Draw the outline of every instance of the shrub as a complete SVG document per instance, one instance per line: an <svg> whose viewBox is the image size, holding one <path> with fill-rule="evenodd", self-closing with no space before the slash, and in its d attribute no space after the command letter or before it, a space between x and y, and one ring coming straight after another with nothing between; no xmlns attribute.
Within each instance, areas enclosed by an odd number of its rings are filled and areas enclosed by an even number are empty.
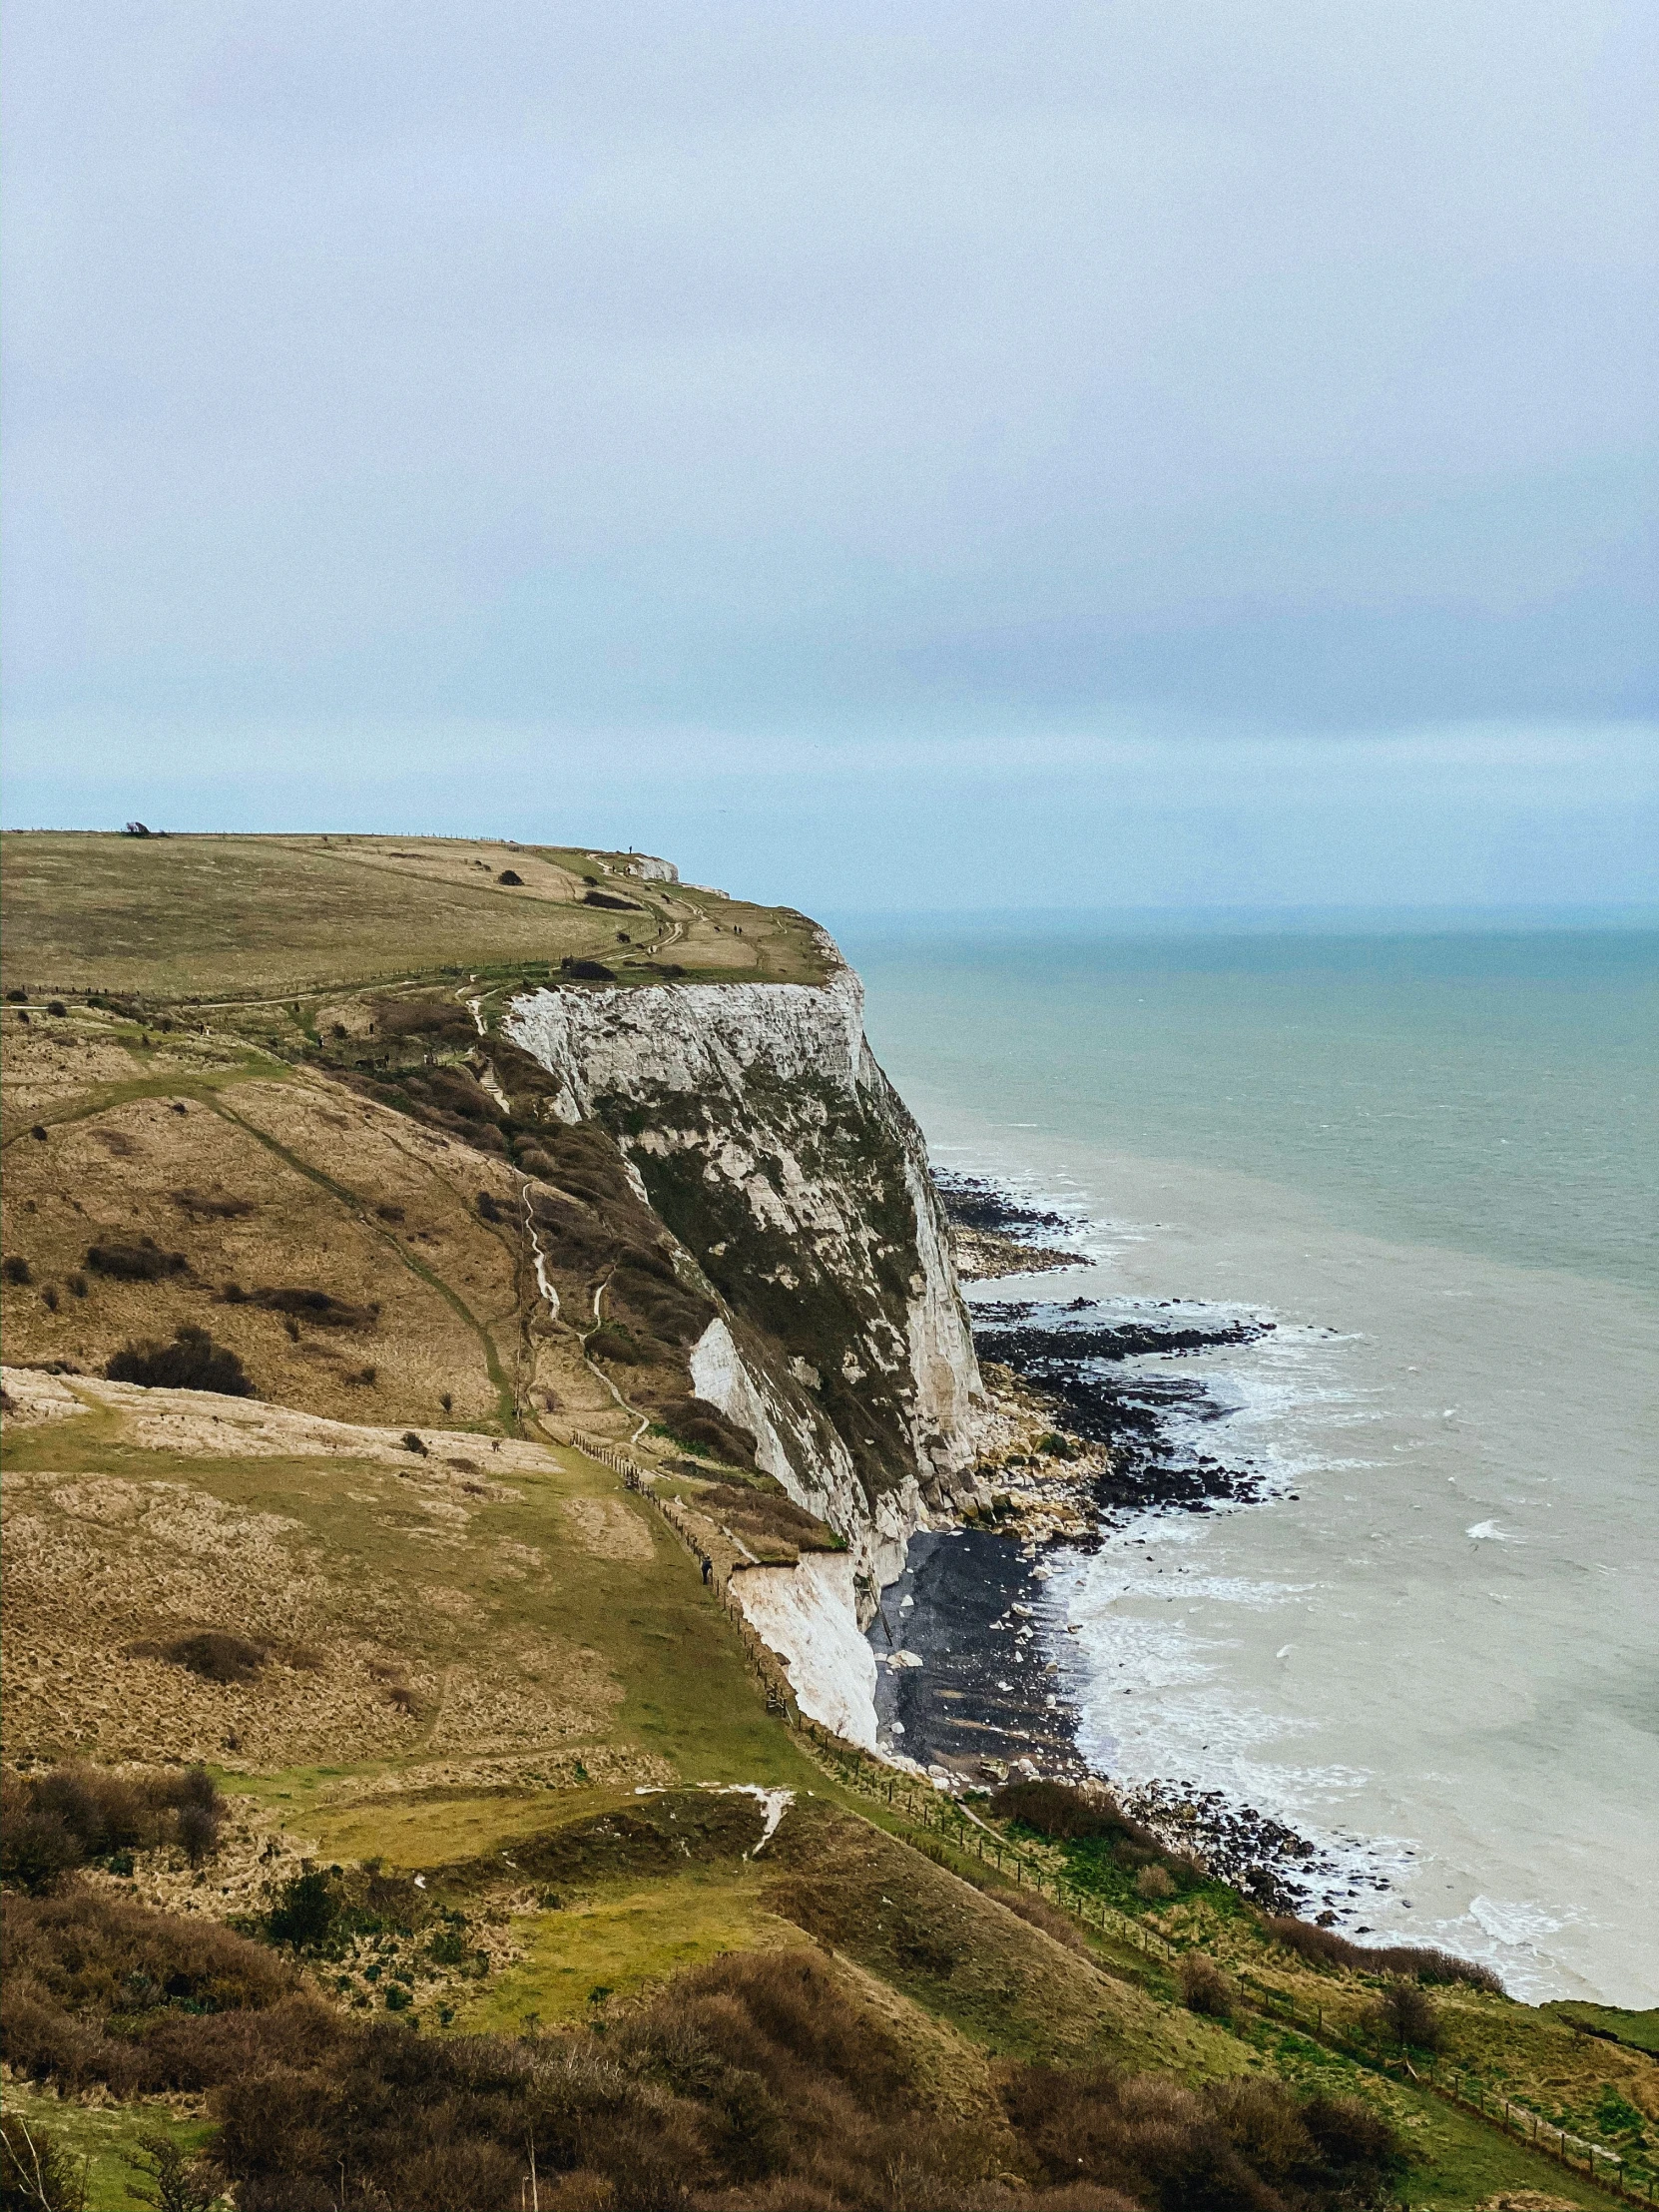
<svg viewBox="0 0 1659 2212"><path fill-rule="evenodd" d="M428 1448L420 1436L414 1430L404 1431L401 1440L402 1448L423 1457L429 1455Z"/></svg>
<svg viewBox="0 0 1659 2212"><path fill-rule="evenodd" d="M1432 2050L1438 2047L1440 2036L1438 2016L1434 2005L1414 1980L1395 1978L1385 1983L1372 2014L1374 2024L1382 2034L1394 2040L1402 2050L1408 2046L1423 2050Z"/></svg>
<svg viewBox="0 0 1659 2212"><path fill-rule="evenodd" d="M110 1359L105 1368L106 1379L153 1387L174 1387L241 1396L253 1395L254 1387L237 1353L216 1344L208 1332L194 1325L181 1325L172 1344L130 1343Z"/></svg>
<svg viewBox="0 0 1659 2212"><path fill-rule="evenodd" d="M328 1945L344 1909L344 1895L325 1873L307 1869L287 1881L265 1920L263 1929L270 1941L300 1951L317 1951Z"/></svg>
<svg viewBox="0 0 1659 2212"><path fill-rule="evenodd" d="M18 987L7 990L5 996L7 1002L15 1004L27 1004L29 994L25 988Z"/></svg>
<svg viewBox="0 0 1659 2212"><path fill-rule="evenodd" d="M1030 2163L1046 2182L1091 2182L1121 2191L1123 2201L1178 2212L1323 2212L1382 2203L1398 2161L1393 2134L1362 2107L1316 2098L1302 2104L1284 2084L1261 2079L1215 2085L1201 2092L1159 2076L1118 2076L1101 2067L1068 2071L1032 2064L1005 2078L1002 2102Z"/></svg>
<svg viewBox="0 0 1659 2212"><path fill-rule="evenodd" d="M1125 1841L1154 1852L1160 1848L1150 1832L1122 1812L1115 1800L1102 1790L1080 1790L1069 1785L1039 1781L1006 1785L992 1797L990 1810L996 1818L1014 1821L1052 1840L1092 1840Z"/></svg>
<svg viewBox="0 0 1659 2212"><path fill-rule="evenodd" d="M7 1255L0 1263L0 1275L6 1283L25 1287L33 1281L33 1270L28 1260L19 1255Z"/></svg>
<svg viewBox="0 0 1659 2212"><path fill-rule="evenodd" d="M1387 1972L1430 1984L1456 1983L1502 1995L1502 1979L1492 1968L1433 1946L1365 1946L1336 1933L1290 1916L1270 1917L1265 1924L1268 1935L1312 1965L1367 1972Z"/></svg>
<svg viewBox="0 0 1659 2212"><path fill-rule="evenodd" d="M129 2192L157 2212L212 2212L221 2201L211 2169L204 2160L192 2156L170 2136L158 2129L140 2135L138 2156L129 2156L126 2162L140 2178L141 2185L130 2186Z"/></svg>
<svg viewBox="0 0 1659 2212"><path fill-rule="evenodd" d="M643 1341L623 1326L608 1320L591 1333L586 1341L586 1350L590 1358L601 1358L616 1364L635 1366L652 1364L656 1357L657 1349L649 1340Z"/></svg>
<svg viewBox="0 0 1659 2212"><path fill-rule="evenodd" d="M379 1305L358 1306L339 1299L320 1289L309 1287L263 1287L249 1294L249 1301L265 1310L323 1327L356 1330L370 1329L379 1317Z"/></svg>
<svg viewBox="0 0 1659 2212"><path fill-rule="evenodd" d="M506 868L499 872L496 879L499 884L514 887L522 887L524 878L513 868Z"/></svg>
<svg viewBox="0 0 1659 2212"><path fill-rule="evenodd" d="M78 1867L170 1841L183 1844L195 1864L213 1853L227 1808L208 1775L201 1768L135 1779L86 1766L65 1766L30 1781L7 1779L0 1815L0 1877L36 1895L52 1889L60 1877Z"/></svg>
<svg viewBox="0 0 1659 2212"><path fill-rule="evenodd" d="M1199 1952L1187 1952L1181 1960L1177 1971L1183 2002L1190 2011L1219 2019L1228 2019L1233 2011L1236 1993L1230 1979L1212 1959Z"/></svg>
<svg viewBox="0 0 1659 2212"><path fill-rule="evenodd" d="M148 1237L135 1244L94 1244L86 1252L85 1263L92 1271L117 1280L140 1282L152 1282L186 1271L188 1264L185 1254L164 1252Z"/></svg>
<svg viewBox="0 0 1659 2212"><path fill-rule="evenodd" d="M212 1630L196 1633L164 1646L146 1647L146 1656L151 1652L198 1675L201 1679L222 1684L245 1684L254 1680L270 1655L266 1648L226 1631Z"/></svg>
<svg viewBox="0 0 1659 2212"><path fill-rule="evenodd" d="M171 2088L207 2089L221 2126L213 2161L244 2212L324 2212L351 2176L350 2202L427 2211L512 2205L528 2194L528 2149L533 2142L544 2202L586 2208L763 2205L776 2212L902 2204L910 2212L1327 2212L1376 2204L1395 2158L1390 2132L1365 2110L1253 2080L1197 2092L1171 2080L1025 2065L1007 2070L1000 2093L1024 2187L1010 2195L1008 2136L973 2119L930 2119L911 2059L883 2021L849 2001L814 1956L792 1951L728 1955L681 1975L658 1996L591 2030L540 2037L418 2035L392 2013L408 2010L404 1983L390 1980L379 2016L351 2023L299 1993L292 1965L213 1924L152 1912L86 1892L48 1903L7 1901L6 2054L20 2071L81 2088L104 2082L127 2098ZM344 1883L311 1870L283 1887L293 1948L319 1949L340 1926ZM444 1958L460 1937L452 1924L430 1948Z"/></svg>
<svg viewBox="0 0 1659 2212"><path fill-rule="evenodd" d="M47 1011L50 1015L61 1018L66 1017L68 1009L64 1001L60 999L54 999L48 1002Z"/></svg>
<svg viewBox="0 0 1659 2212"><path fill-rule="evenodd" d="M102 2083L126 2098L174 2089L200 2090L238 2066L313 2058L326 2049L335 2025L324 2007L302 1996L291 1963L203 1916L160 1913L84 1884L69 1884L49 1898L7 1895L4 1901L4 1978L0 1985L0 2048L13 2069L75 2095Z"/></svg>
<svg viewBox="0 0 1659 2212"><path fill-rule="evenodd" d="M1166 1901L1176 1895L1176 1884L1165 1867L1153 1862L1142 1867L1136 1875L1134 1887L1136 1894L1143 1902L1154 1904Z"/></svg>
<svg viewBox="0 0 1659 2212"><path fill-rule="evenodd" d="M174 1204L195 1219L204 1220L219 1219L228 1220L246 1217L256 1210L253 1202L237 1197L216 1197L199 1191L192 1187L184 1187L173 1191L170 1195Z"/></svg>
<svg viewBox="0 0 1659 2212"><path fill-rule="evenodd" d="M50 1312L56 1313L59 1309L60 1303L59 1293L54 1285L48 1285L41 1292L42 1302Z"/></svg>
<svg viewBox="0 0 1659 2212"><path fill-rule="evenodd" d="M73 1296L84 1299L88 1294L89 1287L85 1276L78 1272L73 1272L66 1279L67 1286Z"/></svg>
<svg viewBox="0 0 1659 2212"><path fill-rule="evenodd" d="M615 972L600 962L588 959L568 958L560 963L563 972L573 979L612 982L616 980Z"/></svg>
<svg viewBox="0 0 1659 2212"><path fill-rule="evenodd" d="M15 2113L0 2117L0 2212L83 2212L87 2202L88 2160L78 2160L48 2129Z"/></svg>
<svg viewBox="0 0 1659 2212"><path fill-rule="evenodd" d="M507 1218L499 1202L488 1191L480 1191L477 1196L476 1207L479 1217L487 1223L498 1224Z"/></svg>

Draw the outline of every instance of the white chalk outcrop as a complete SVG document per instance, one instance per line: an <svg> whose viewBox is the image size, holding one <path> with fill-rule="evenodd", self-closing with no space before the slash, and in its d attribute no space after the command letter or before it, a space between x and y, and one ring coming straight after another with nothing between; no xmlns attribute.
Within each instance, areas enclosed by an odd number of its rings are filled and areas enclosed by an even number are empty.
<svg viewBox="0 0 1659 2212"><path fill-rule="evenodd" d="M926 1494L970 1463L969 1411L981 1385L921 1135L871 1054L863 1034L861 985L826 936L820 939L829 974L822 985L730 983L540 990L513 1000L506 1034L554 1079L551 1109L569 1123L598 1119L639 1170L653 1207L708 1277L721 1311L690 1356L694 1389L756 1435L760 1465L849 1542L862 1610L897 1571Z"/></svg>
<svg viewBox="0 0 1659 2212"><path fill-rule="evenodd" d="M800 1711L849 1742L874 1751L876 1744L876 1662L859 1626L853 1563L849 1554L807 1553L795 1567L754 1567L732 1576L731 1587L749 1621L770 1648L783 1659Z"/></svg>

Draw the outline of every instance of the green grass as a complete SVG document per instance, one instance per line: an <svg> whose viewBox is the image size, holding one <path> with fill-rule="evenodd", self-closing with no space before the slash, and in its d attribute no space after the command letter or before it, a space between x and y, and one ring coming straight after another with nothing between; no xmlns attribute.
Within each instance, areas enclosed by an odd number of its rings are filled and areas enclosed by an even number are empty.
<svg viewBox="0 0 1659 2212"><path fill-rule="evenodd" d="M624 1490L613 1472L572 1449L553 1453L553 1472L509 1474L518 1501L480 1506L462 1548L439 1550L416 1537L423 1518L411 1510L399 1526L349 1499L347 1487L380 1485L393 1512L399 1500L391 1469L373 1462L299 1457L183 1459L121 1441L119 1415L99 1414L16 1432L5 1443L0 1463L18 1471L119 1474L135 1480L186 1480L230 1504L289 1516L320 1546L343 1623L355 1589L447 1584L471 1600L465 1617L453 1618L413 1603L392 1629L378 1628L415 1665L437 1670L460 1659L488 1676L502 1648L539 1635L597 1653L622 1694L605 1716L604 1741L661 1755L689 1782L745 1782L825 1789L824 1779L777 1716L769 1716L735 1629L691 1556L647 1504ZM576 1547L558 1509L562 1498L611 1497L639 1519L651 1542L650 1558L610 1559ZM288 1797L302 1828L305 1804L339 1792L340 1774L369 1776L430 1757L419 1745L400 1760L362 1762L327 1776L320 1765L257 1782L238 1776L233 1786ZM544 1565L520 1581L500 1574L493 1547L503 1538L538 1549ZM393 1856L388 1840L363 1847ZM400 1818L389 1799L384 1816Z"/></svg>
<svg viewBox="0 0 1659 2212"><path fill-rule="evenodd" d="M212 2122L180 2118L162 2104L91 2106L41 2093L20 2083L8 2081L0 2093L0 2104L8 2115L17 2115L33 2130L45 2130L78 2160L87 2160L88 2212L140 2212L148 2200L133 2191L150 2185L128 2164L128 2154L136 2153L142 2134L163 2131L193 2152L201 2148L213 2133Z"/></svg>
<svg viewBox="0 0 1659 2212"><path fill-rule="evenodd" d="M1541 2007L1545 2012L1608 2036L1628 2046L1659 2057L1659 2008L1635 2010L1575 2000L1558 2000Z"/></svg>
<svg viewBox="0 0 1659 2212"><path fill-rule="evenodd" d="M770 1919L761 1903L762 1871L746 1867L695 1870L674 1880L630 1887L535 1916L515 1929L529 1955L493 1979L487 1991L457 2016L455 2027L471 2031L517 2031L536 2026L551 2027L602 2015L600 1990L624 1999L729 1950L755 1948L770 1929L801 1944L800 1932Z"/></svg>

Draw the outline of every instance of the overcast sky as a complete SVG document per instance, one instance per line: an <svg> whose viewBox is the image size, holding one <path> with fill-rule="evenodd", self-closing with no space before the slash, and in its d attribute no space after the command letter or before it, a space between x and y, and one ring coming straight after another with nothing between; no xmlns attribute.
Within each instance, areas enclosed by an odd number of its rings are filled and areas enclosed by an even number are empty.
<svg viewBox="0 0 1659 2212"><path fill-rule="evenodd" d="M670 851L694 875L810 906L1621 900L1659 897L1653 583L1656 24L1646 0L1189 0L581 5L453 0L16 0L7 9L6 692L9 824L428 830L629 843Z"/></svg>

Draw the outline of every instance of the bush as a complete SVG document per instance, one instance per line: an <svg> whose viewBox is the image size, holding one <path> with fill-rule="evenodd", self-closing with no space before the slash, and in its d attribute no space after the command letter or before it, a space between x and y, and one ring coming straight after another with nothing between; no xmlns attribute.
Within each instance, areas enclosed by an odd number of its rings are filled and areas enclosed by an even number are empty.
<svg viewBox="0 0 1659 2212"><path fill-rule="evenodd" d="M1378 2000L1372 2015L1374 2025L1382 2036L1393 2039L1401 2050L1408 2046L1423 2050L1438 2048L1440 2037L1439 2019L1434 2005L1415 1981L1396 1977L1386 1983Z"/></svg>
<svg viewBox="0 0 1659 2212"><path fill-rule="evenodd" d="M1163 2076L1117 2076L1104 2069L1060 2070L1037 2064L1017 2069L1003 2084L1003 2105L1027 2155L1043 2180L1089 2182L1119 2190L1123 2201L1171 2212L1327 2212L1382 2203L1399 2160L1392 2133L1363 2107L1319 2097L1302 2104L1284 2084L1260 2079L1220 2084L1198 2092Z"/></svg>
<svg viewBox="0 0 1659 2212"><path fill-rule="evenodd" d="M94 1272L118 1280L137 1282L154 1282L186 1271L188 1263L184 1253L164 1252L147 1237L134 1244L94 1244L85 1254L85 1264Z"/></svg>
<svg viewBox="0 0 1659 2212"><path fill-rule="evenodd" d="M1052 1840L1104 1840L1130 1843L1156 1853L1161 1848L1148 1830L1124 1814L1111 1796L1100 1790L1081 1790L1068 1785L1041 1781L1006 1785L992 1797L990 1809L994 1817L1016 1822Z"/></svg>
<svg viewBox="0 0 1659 2212"><path fill-rule="evenodd" d="M236 1197L216 1197L199 1191L192 1187L185 1187L173 1191L170 1195L174 1204L196 1220L231 1220L249 1216L256 1210L253 1202Z"/></svg>
<svg viewBox="0 0 1659 2212"><path fill-rule="evenodd" d="M214 1851L227 1807L203 1768L134 1779L86 1766L65 1766L30 1781L7 1778L0 1804L0 1877L35 1895L51 1890L63 1875L83 1865L169 1842L181 1843L196 1865Z"/></svg>
<svg viewBox="0 0 1659 2212"><path fill-rule="evenodd" d="M359 1330L371 1328L379 1317L379 1305L357 1306L341 1300L322 1290L309 1287L265 1287L248 1294L247 1301L267 1310L323 1327Z"/></svg>
<svg viewBox="0 0 1659 2212"><path fill-rule="evenodd" d="M0 2052L16 2071L76 2095L102 2084L124 2099L178 2089L199 2091L237 2067L313 2061L328 2045L336 2025L324 2006L302 1995L293 1967L264 1947L204 1917L160 1912L73 1882L49 1898L6 1896L3 1905L3 1979L0 1983Z"/></svg>
<svg viewBox="0 0 1659 2212"><path fill-rule="evenodd" d="M524 878L513 868L506 868L499 872L496 879L499 884L514 887L522 887Z"/></svg>
<svg viewBox="0 0 1659 2212"><path fill-rule="evenodd" d="M193 1325L181 1325L172 1344L131 1343L109 1359L105 1371L106 1379L153 1387L175 1387L242 1396L253 1395L254 1387L237 1353L216 1344L207 1331Z"/></svg>
<svg viewBox="0 0 1659 2212"><path fill-rule="evenodd" d="M77 2160L48 2129L15 2113L0 2117L0 2212L84 2212L87 2199L88 2160Z"/></svg>
<svg viewBox="0 0 1659 2212"><path fill-rule="evenodd" d="M498 1224L509 1218L499 1203L488 1191L481 1191L477 1194L476 1207L479 1217L487 1223Z"/></svg>
<svg viewBox="0 0 1659 2212"><path fill-rule="evenodd" d="M344 1907L343 1893L327 1874L307 1870L286 1882L263 1924L268 1940L302 1952L324 1949L334 1935Z"/></svg>
<svg viewBox="0 0 1659 2212"><path fill-rule="evenodd" d="M128 2191L157 2212L212 2212L221 2202L208 2163L189 2154L179 2143L158 2128L139 2136L139 2154L125 2161L147 2186L133 2185Z"/></svg>
<svg viewBox="0 0 1659 2212"><path fill-rule="evenodd" d="M193 1634L169 1644L128 1647L138 1655L159 1656L198 1675L201 1679L222 1684L245 1684L254 1680L270 1655L266 1648L227 1631L209 1630Z"/></svg>
<svg viewBox="0 0 1659 2212"><path fill-rule="evenodd" d="M25 1287L33 1281L33 1270L28 1260L18 1255L8 1255L0 1263L0 1275L6 1283Z"/></svg>
<svg viewBox="0 0 1659 2212"><path fill-rule="evenodd" d="M544 2202L591 2209L766 2205L773 2212L902 2204L910 2212L1328 2212L1376 2204L1395 2160L1390 2132L1366 2110L1254 2080L1196 2092L1168 2079L1012 2066L1000 2086L1010 2137L971 2118L933 2119L907 2051L872 2011L857 2009L815 1957L795 1951L726 1955L680 1976L658 1996L591 2030L530 2038L418 2035L394 2015L396 1981L378 2018L350 2022L300 1993L293 1966L212 1923L152 1912L84 1891L48 1903L7 1901L6 2055L19 2070L76 2089L104 2083L127 2099L168 2089L207 2090L221 2128L212 2159L244 2212L320 2212L339 2201L340 2171L352 2177L350 2202L426 2212L517 2204L533 2142ZM338 1926L342 1879L309 1871L283 1888L298 1947L318 1949Z"/></svg>
<svg viewBox="0 0 1659 2212"><path fill-rule="evenodd" d="M78 1272L73 1272L66 1279L67 1286L73 1296L83 1298L88 1297L89 1287L85 1276Z"/></svg>
<svg viewBox="0 0 1659 2212"><path fill-rule="evenodd" d="M1501 1978L1492 1968L1433 1946L1367 1946L1354 1942L1333 1930L1321 1928L1291 1916L1271 1917L1264 1923L1269 1936L1312 1965L1364 1972L1383 1972L1407 1976L1427 1985L1456 1983L1497 1994L1504 1993Z"/></svg>
<svg viewBox="0 0 1659 2212"><path fill-rule="evenodd" d="M52 1016L62 1018L66 1017L68 1009L64 1001L56 998L48 1002L47 1011Z"/></svg>
<svg viewBox="0 0 1659 2212"><path fill-rule="evenodd" d="M1176 1895L1176 1885L1166 1868L1159 1864L1153 1863L1142 1867L1136 1875L1134 1886L1137 1897L1146 1903L1154 1904L1166 1901Z"/></svg>
<svg viewBox="0 0 1659 2212"><path fill-rule="evenodd" d="M1229 2019L1234 2008L1236 1994L1232 1981L1212 1959L1199 1952L1189 1952L1182 1957L1177 1971L1183 2002L1190 2011L1218 2019Z"/></svg>

